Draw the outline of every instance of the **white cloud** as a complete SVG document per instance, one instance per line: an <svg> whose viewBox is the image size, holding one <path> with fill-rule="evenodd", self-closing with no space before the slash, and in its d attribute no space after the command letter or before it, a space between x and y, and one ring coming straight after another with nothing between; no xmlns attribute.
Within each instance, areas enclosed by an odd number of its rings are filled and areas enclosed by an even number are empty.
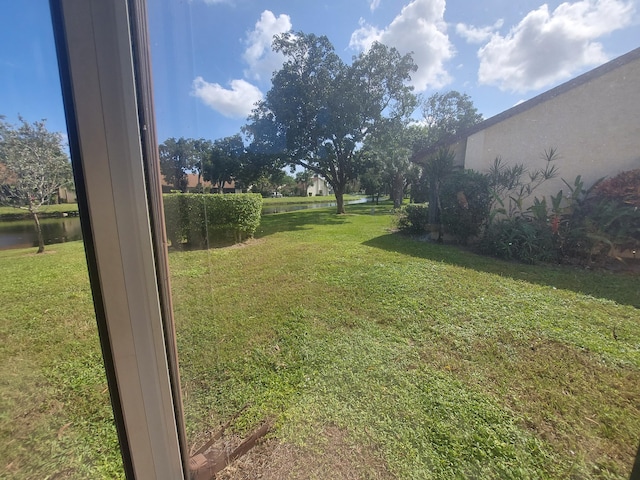
<svg viewBox="0 0 640 480"><path fill-rule="evenodd" d="M217 83L208 83L200 75L193 80L191 94L201 100L208 106L227 117L234 118L246 118L253 108L255 103L262 99L262 93L257 87L242 79L230 81L230 89L226 89Z"/></svg>
<svg viewBox="0 0 640 480"><path fill-rule="evenodd" d="M503 24L503 20L499 19L493 26L476 27L462 23L458 23L456 26L456 33L465 39L469 43L482 43L488 40L497 30L501 28Z"/></svg>
<svg viewBox="0 0 640 480"><path fill-rule="evenodd" d="M379 6L381 2L381 0L369 0L370 9L372 12L376 10Z"/></svg>
<svg viewBox="0 0 640 480"><path fill-rule="evenodd" d="M257 21L253 30L247 33L245 42L246 48L242 56L248 67L244 72L245 78L257 81L269 81L273 72L277 70L282 66L284 58L281 54L274 52L271 48L274 35L291 31L292 26L289 15L282 14L277 17L269 10L265 10ZM225 88L217 83L209 83L199 76L193 80L191 94L199 99L209 107L230 118L245 118L252 110L256 102L262 99L263 95L259 88L243 79L232 80L229 84L230 88ZM217 0L205 0L211 3Z"/></svg>
<svg viewBox="0 0 640 480"><path fill-rule="evenodd" d="M630 24L634 11L633 3L620 0L583 0L572 3L562 3L552 13L546 4L535 10L530 12L505 37L495 33L488 43L477 52L480 60L479 82L483 84L496 85L502 90L522 93L542 88L570 77L579 69L600 64L608 60L601 43L594 41L600 37Z"/></svg>
<svg viewBox="0 0 640 480"><path fill-rule="evenodd" d="M256 22L254 30L247 34L246 43L247 47L243 54L243 58L247 63L249 67L244 73L247 78L259 81L270 80L271 76L274 71L279 70L284 62L284 55L274 52L271 48L274 35L291 31L292 27L290 18L287 14L282 14L277 17L269 10L265 10L261 15L260 19Z"/></svg>
<svg viewBox="0 0 640 480"><path fill-rule="evenodd" d="M447 26L444 20L445 0L414 0L403 8L400 14L383 30L367 24L364 20L360 20L360 28L353 32L350 42L350 47L357 50L367 50L375 40L395 48L402 54L413 52L413 58L419 70L412 75L412 83L418 91L423 91L429 88L439 88L449 83L451 78L444 66L445 62L451 59L454 55L454 49L447 34Z"/></svg>

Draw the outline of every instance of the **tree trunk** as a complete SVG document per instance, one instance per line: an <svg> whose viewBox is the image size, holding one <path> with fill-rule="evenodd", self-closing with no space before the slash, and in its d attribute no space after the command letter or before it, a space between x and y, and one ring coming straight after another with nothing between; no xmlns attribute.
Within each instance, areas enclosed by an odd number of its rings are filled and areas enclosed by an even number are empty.
<svg viewBox="0 0 640 480"><path fill-rule="evenodd" d="M404 180L402 176L398 174L394 176L392 187L394 207L394 209L399 209L402 205L404 190Z"/></svg>
<svg viewBox="0 0 640 480"><path fill-rule="evenodd" d="M41 227L37 213L35 211L31 211L32 214L38 238L38 249L37 253L43 253L45 248L45 246Z"/></svg>
<svg viewBox="0 0 640 480"><path fill-rule="evenodd" d="M343 214L345 213L344 202L344 189L342 188L337 189L336 187L335 192L337 207L337 214Z"/></svg>
<svg viewBox="0 0 640 480"><path fill-rule="evenodd" d="M436 225L439 221L439 213L438 209L439 199L438 185L437 181L431 181L429 191L429 206L428 210L429 222L432 225Z"/></svg>

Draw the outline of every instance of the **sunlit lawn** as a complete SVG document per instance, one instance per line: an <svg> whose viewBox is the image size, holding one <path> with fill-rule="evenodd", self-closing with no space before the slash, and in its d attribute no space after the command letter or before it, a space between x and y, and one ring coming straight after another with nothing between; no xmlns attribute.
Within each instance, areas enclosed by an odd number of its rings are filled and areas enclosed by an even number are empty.
<svg viewBox="0 0 640 480"><path fill-rule="evenodd" d="M172 252L170 257L188 435L194 445L206 440L208 433L248 403L249 407L236 421L236 433L244 435L266 416L276 419L272 442L310 451L319 458L331 450L332 432L341 431L346 444L366 450L377 461L367 466L354 460L354 478L594 478L627 478L638 446L640 427L640 280L634 275L560 267L529 266L499 262L450 247L420 242L390 233L389 206L350 206L348 215L336 216L331 208L265 216L256 239L247 245L206 251ZM3 301L0 319L0 477L42 478L59 473L60 478L112 478L120 470L95 332L81 243L52 246L56 252L37 257L24 250L0 252L0 289Z"/></svg>
<svg viewBox="0 0 640 480"><path fill-rule="evenodd" d="M77 204L73 203L67 204L44 205L38 210L44 217L48 214L74 213L78 211ZM28 216L29 212L25 209L5 206L0 206L0 220L8 220L17 217Z"/></svg>

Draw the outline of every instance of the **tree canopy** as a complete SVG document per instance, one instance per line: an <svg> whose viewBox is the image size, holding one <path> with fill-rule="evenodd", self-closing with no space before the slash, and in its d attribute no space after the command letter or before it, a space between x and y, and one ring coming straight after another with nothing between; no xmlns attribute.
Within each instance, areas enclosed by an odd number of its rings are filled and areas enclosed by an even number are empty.
<svg viewBox="0 0 640 480"><path fill-rule="evenodd" d="M216 140L210 146L208 154L204 156L202 171L204 180L212 183L213 187L217 189L222 194L225 182L231 182L237 178L242 167L242 160L245 154L244 144L240 135L237 134L232 136Z"/></svg>
<svg viewBox="0 0 640 480"><path fill-rule="evenodd" d="M343 196L349 182L355 180L365 165L361 147L364 140L376 130L384 120L406 118L412 113L417 103L408 82L416 67L410 55L400 55L398 51L376 42L368 51L355 57L351 65L346 65L335 53L327 37L301 33L286 33L276 37L273 44L274 50L283 54L286 60L282 68L274 74L271 89L253 111L245 128L252 140L252 149L277 158L284 163L301 166L325 178L333 188L336 196L338 213L344 213Z"/></svg>
<svg viewBox="0 0 640 480"><path fill-rule="evenodd" d="M160 168L167 184L171 185L174 189L186 192L188 181L187 175L189 171L196 169L199 163L193 139L188 139L182 138L176 139L172 137L167 139L159 146ZM197 146L202 147L202 145Z"/></svg>
<svg viewBox="0 0 640 480"><path fill-rule="evenodd" d="M35 122L31 124L19 116L20 125L14 126L0 117L0 204L28 210L33 218L39 241L38 253L43 252L45 247L37 213L42 206L51 202L61 189L72 185L72 172L69 160L63 148L61 134L48 131L44 120Z"/></svg>
<svg viewBox="0 0 640 480"><path fill-rule="evenodd" d="M427 135L423 140L422 148L433 148L446 142L453 137L483 120L482 116L474 105L470 96L456 91L449 91L444 93L435 93L422 102L422 112Z"/></svg>

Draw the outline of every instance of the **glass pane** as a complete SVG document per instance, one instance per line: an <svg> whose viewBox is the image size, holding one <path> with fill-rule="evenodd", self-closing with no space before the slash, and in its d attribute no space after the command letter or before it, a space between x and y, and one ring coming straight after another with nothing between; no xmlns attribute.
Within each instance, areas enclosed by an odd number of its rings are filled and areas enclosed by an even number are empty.
<svg viewBox="0 0 640 480"><path fill-rule="evenodd" d="M171 275L188 438L194 453L231 422L215 447L229 454L264 423L272 424L269 439L233 464L223 478L460 478L628 476L634 459L640 416L629 400L639 396L637 277L555 265L512 263L468 251L487 225L491 193L484 189L484 214L469 213L473 203L463 181L484 182L468 172L443 188L442 198L467 214L453 225L438 221L440 197L432 197L455 164L486 173L498 154L510 165L525 160L530 174L547 164L541 156L557 148L559 173L547 170L546 212L537 219L527 204L511 191L516 211L511 219L516 226L545 228L522 250L537 248L540 257L520 260L537 263L560 246L548 247L567 225L554 217L552 198L566 197L578 174L588 188L598 177L637 167L637 156L617 148L638 136L622 125L638 125L637 103L611 94L628 87L626 98L637 98L634 83L621 80L638 76L637 56L626 60L630 73L611 77L592 73L559 90L548 91L636 47L638 30L629 2L507 2L383 1L275 2L195 0L191 2L149 2L158 136L167 197ZM210 196L250 191L260 195L266 208L252 239L236 244ZM507 138L477 124L502 112ZM413 110L401 99L402 85L412 85L418 98ZM420 158L421 151L450 145L453 156ZM375 41L412 56L416 71ZM341 200L370 202L346 206L346 215L336 215ZM523 172L520 178L523 193L536 182ZM600 156L587 166L585 158L604 146ZM579 110L597 97L601 106ZM510 253L515 239L499 244ZM571 215L569 203L562 203L562 215ZM327 42L303 34L327 35ZM461 94L443 97L451 89Z"/></svg>
<svg viewBox="0 0 640 480"><path fill-rule="evenodd" d="M0 20L0 97L2 130L0 135L0 287L2 302L0 315L0 477L19 479L48 478L124 478L98 336L70 167L64 114L48 2L7 3ZM34 213L38 219L43 238L44 252L38 253L39 242Z"/></svg>

